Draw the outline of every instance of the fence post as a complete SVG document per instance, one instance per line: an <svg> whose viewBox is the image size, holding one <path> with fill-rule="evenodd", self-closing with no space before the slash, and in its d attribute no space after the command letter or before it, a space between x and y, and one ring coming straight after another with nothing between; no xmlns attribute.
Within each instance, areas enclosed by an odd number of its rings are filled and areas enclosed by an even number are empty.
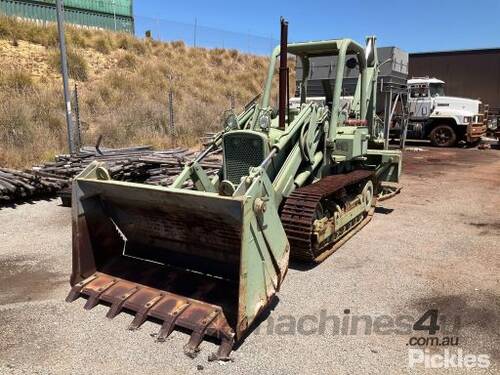
<svg viewBox="0 0 500 375"><path fill-rule="evenodd" d="M247 53L250 53L250 31L249 29L246 35L247 35Z"/></svg>
<svg viewBox="0 0 500 375"><path fill-rule="evenodd" d="M78 86L76 82L75 81L74 92L74 97L75 103L74 101L75 109L76 128L75 137L75 143L78 149L80 149L82 144L81 143L81 127L80 118L79 105Z"/></svg>
<svg viewBox="0 0 500 375"><path fill-rule="evenodd" d="M114 25L114 30L116 33L117 29L117 22L116 13L115 0L112 0L113 11Z"/></svg>
<svg viewBox="0 0 500 375"><path fill-rule="evenodd" d="M61 60L61 68L63 83L63 89L64 95L68 138L69 154L75 154L74 136L73 133L74 129L71 110L71 100L69 90L69 84L67 59L64 29L63 4L63 0L56 0L56 12L59 41Z"/></svg>
<svg viewBox="0 0 500 375"><path fill-rule="evenodd" d="M230 108L233 112L234 111L235 105L235 99L233 93L231 93L230 98Z"/></svg>
<svg viewBox="0 0 500 375"><path fill-rule="evenodd" d="M168 133L171 135L175 135L175 129L174 114L173 97L174 97L172 89L170 87L168 95L169 119L169 128Z"/></svg>
<svg viewBox="0 0 500 375"><path fill-rule="evenodd" d="M196 47L197 39L197 19L195 16L194 25L194 29L193 42L193 46Z"/></svg>
<svg viewBox="0 0 500 375"><path fill-rule="evenodd" d="M155 19L156 23L157 30L156 32L158 36L157 35L157 39L161 41L162 39L161 32L161 28L159 22L159 18L157 18Z"/></svg>

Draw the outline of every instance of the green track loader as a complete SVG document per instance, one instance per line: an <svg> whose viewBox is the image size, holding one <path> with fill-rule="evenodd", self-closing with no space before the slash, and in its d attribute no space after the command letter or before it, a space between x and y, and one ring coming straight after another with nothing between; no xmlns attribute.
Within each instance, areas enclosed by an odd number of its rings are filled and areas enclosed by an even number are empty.
<svg viewBox="0 0 500 375"><path fill-rule="evenodd" d="M132 312L135 316L129 328L137 330L146 319L159 321L162 325L156 339L163 342L175 328L190 332L190 339L183 349L190 357L196 354L203 339L209 336L221 344L210 359L227 359L235 343L243 338L257 318L268 306L284 280L290 260L317 263L322 261L370 220L380 184L385 181L397 182L401 171L401 155L399 151L384 150L374 118L378 65L374 36L367 38L365 47L349 39L340 39L287 44L287 22L282 20L281 44L274 49L262 95L239 114L231 114L224 120L224 130L215 136L213 144L187 165L170 187L153 186L112 180L104 164L96 162L90 165L74 180L72 189L73 251L70 302L82 297L86 298L85 308L90 309L100 303L110 306L107 316L112 318L122 311ZM329 95L323 98L307 97L309 57L335 55L337 63L332 68L332 83ZM300 59L304 68L298 103L290 105L287 61L290 54ZM223 153L223 165L217 176L209 177L198 163L211 151L221 146ZM360 72L354 97L342 96L343 72L356 66ZM276 111L271 102L273 76L279 70L279 104Z"/></svg>

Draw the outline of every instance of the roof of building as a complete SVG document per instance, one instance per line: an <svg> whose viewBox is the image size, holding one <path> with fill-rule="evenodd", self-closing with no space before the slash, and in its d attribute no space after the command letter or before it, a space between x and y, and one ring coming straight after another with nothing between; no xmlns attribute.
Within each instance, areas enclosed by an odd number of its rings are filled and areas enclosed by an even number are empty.
<svg viewBox="0 0 500 375"><path fill-rule="evenodd" d="M424 56L448 55L473 54L500 54L500 48L485 48L483 49L474 49L452 50L439 51L417 52L413 52L409 54L411 57Z"/></svg>

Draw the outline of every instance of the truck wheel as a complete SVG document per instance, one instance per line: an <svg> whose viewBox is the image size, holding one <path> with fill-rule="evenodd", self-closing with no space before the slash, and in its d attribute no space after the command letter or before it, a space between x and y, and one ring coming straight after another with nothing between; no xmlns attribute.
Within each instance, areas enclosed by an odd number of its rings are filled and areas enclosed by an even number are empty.
<svg viewBox="0 0 500 375"><path fill-rule="evenodd" d="M439 147L449 147L454 146L457 140L457 135L455 130L451 126L442 124L444 125L438 125L431 131L430 136L430 140L433 145Z"/></svg>

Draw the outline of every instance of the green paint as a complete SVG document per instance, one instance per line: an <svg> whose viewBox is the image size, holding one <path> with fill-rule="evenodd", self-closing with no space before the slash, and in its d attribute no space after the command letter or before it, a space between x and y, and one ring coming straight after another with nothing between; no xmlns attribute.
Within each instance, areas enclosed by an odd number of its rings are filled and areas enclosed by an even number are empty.
<svg viewBox="0 0 500 375"><path fill-rule="evenodd" d="M64 0L65 9L64 14L65 22L92 28L99 28L113 30L120 31L134 33L134 21L132 13L132 0L115 0L115 7L111 1ZM46 1L38 0L31 1L15 0L0 0L0 13L10 16L21 17L43 22L56 22L55 0Z"/></svg>
<svg viewBox="0 0 500 375"><path fill-rule="evenodd" d="M289 53L299 56L307 67L309 56L326 55L337 55L339 64L336 71L336 85L332 90L333 106L306 101L306 95L302 95L300 107L290 110L290 124L284 129L278 129L278 118L272 118L274 112L269 102L279 48L273 52L264 91L260 101L256 101L236 117L237 126L227 126L215 139L214 146L222 146L224 164L218 177L210 180L196 161L188 164L171 187L152 186L108 180L99 180L95 171L100 165L96 163L88 167L74 182L75 196L75 216L95 216L95 212L86 211L79 202L86 197L99 197L112 207L115 201L122 206L130 206L138 210L160 211L165 215L189 217L191 225L216 222L220 227L234 228L239 242L236 256L238 260L238 284L237 323L233 328L239 338L279 289L287 269L290 252L288 240L280 220L278 209L283 200L298 186L307 185L329 174L360 168L370 168L380 173L383 179L398 180L401 168L401 152L378 150L379 140L372 129L377 76L377 57L367 53L360 45L348 39L292 44L288 46ZM347 55L357 54L361 73L349 114L341 106L341 83ZM224 256L227 249L221 248L214 253L203 253L203 245L180 236L172 239L177 244L185 241L181 250L190 253L193 258ZM357 207L336 222L340 228L364 211L364 207ZM167 227L161 230L161 236L185 234L185 228L179 228L175 231ZM346 119L366 121L367 126L345 126ZM188 180L193 180L196 190L182 188ZM369 49L375 50L375 38L368 38ZM129 219L121 217L122 221L133 226Z"/></svg>

